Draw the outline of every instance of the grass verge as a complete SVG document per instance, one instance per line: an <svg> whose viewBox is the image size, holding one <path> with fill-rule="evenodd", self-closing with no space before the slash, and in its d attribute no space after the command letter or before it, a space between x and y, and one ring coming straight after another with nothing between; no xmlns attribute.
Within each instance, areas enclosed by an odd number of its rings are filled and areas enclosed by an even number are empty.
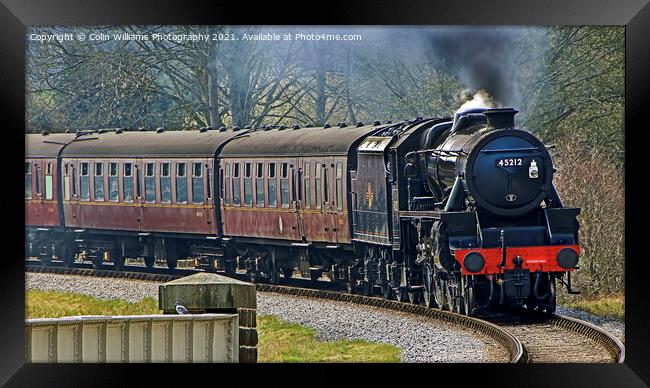
<svg viewBox="0 0 650 388"><path fill-rule="evenodd" d="M386 344L374 343L362 340L319 341L315 339L316 330L302 326L298 324L288 323L275 316L259 316L257 321L259 336L258 362L399 362L401 355L399 348Z"/></svg>
<svg viewBox="0 0 650 388"><path fill-rule="evenodd" d="M616 294L613 295L583 299L577 299L569 301L565 301L563 304L567 307L569 307L582 310L592 314L604 317L615 318L624 322L625 317L624 304L624 294Z"/></svg>
<svg viewBox="0 0 650 388"><path fill-rule="evenodd" d="M399 362L401 355L399 348L391 345L358 340L317 341L315 330L296 324L286 322L275 316L259 315L257 319L259 343L258 348L258 362ZM81 315L137 315L160 314L157 301L152 298L146 298L136 303L119 300L104 300L80 294L53 291L27 290L26 295L26 318L51 318Z"/></svg>
<svg viewBox="0 0 650 388"><path fill-rule="evenodd" d="M161 312L158 308L158 302L153 298L147 297L136 303L129 302L122 300L104 300L80 294L54 291L28 290L26 293L26 318L41 318L45 317L54 318L67 316L88 315L137 315L160 314Z"/></svg>

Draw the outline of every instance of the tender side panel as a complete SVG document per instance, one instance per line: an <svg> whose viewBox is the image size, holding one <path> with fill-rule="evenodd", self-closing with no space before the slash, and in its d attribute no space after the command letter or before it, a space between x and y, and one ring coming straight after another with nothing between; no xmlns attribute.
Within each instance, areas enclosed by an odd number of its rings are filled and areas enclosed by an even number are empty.
<svg viewBox="0 0 650 388"><path fill-rule="evenodd" d="M386 175L386 169L382 151L373 153L359 153L358 158L357 171L351 178L352 186L353 222L354 240L382 244L390 244L387 186Z"/></svg>

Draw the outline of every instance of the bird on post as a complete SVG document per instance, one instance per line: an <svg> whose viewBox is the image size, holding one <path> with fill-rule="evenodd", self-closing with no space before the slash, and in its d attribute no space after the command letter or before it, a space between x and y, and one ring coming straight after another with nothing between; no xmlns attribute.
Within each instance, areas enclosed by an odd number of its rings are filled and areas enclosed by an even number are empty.
<svg viewBox="0 0 650 388"><path fill-rule="evenodd" d="M176 312L180 315L184 315L189 314L189 311L182 305L177 301L175 304L175 308Z"/></svg>

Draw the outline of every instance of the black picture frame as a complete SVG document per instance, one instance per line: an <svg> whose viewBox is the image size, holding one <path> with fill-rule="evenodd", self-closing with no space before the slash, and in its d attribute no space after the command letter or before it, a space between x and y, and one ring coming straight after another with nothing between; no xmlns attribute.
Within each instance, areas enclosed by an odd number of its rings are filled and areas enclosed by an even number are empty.
<svg viewBox="0 0 650 388"><path fill-rule="evenodd" d="M370 384L375 381L410 386L422 384L435 385L443 376L446 384L463 383L506 386L632 387L650 385L650 323L648 267L649 259L644 256L645 226L648 214L645 198L646 165L650 164L645 154L648 125L646 107L650 90L650 7L647 0L579 0L570 2L533 0L520 0L444 2L416 1L344 1L280 3L174 1L167 0L125 1L50 0L46 2L17 0L3 0L0 9L0 39L2 43L0 81L3 132L2 153L12 155L3 159L3 216L2 238L4 247L0 274L1 332L0 353L0 383L16 386L101 385L133 384L134 379L149 383L183 381L199 378L207 382L228 380L236 385L280 384L345 386ZM25 25L170 24L290 24L313 25L331 24L378 25L390 24L475 25L626 25L626 100L625 161L626 239L626 359L623 365L562 364L531 365L448 364L436 365L202 365L58 365L24 364L24 247L22 243L24 219L22 187L11 182L21 182L19 161L24 156L23 135L25 104Z"/></svg>

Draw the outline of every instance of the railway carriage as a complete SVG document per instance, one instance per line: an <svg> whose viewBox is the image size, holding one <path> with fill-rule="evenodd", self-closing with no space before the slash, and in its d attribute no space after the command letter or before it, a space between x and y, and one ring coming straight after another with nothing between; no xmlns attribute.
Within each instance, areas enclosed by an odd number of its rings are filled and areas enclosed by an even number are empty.
<svg viewBox="0 0 650 388"><path fill-rule="evenodd" d="M324 272L335 278L332 266L348 261L354 256L351 243L349 181L348 171L356 168L356 145L369 134L379 130L376 126L365 125L347 126L342 124L323 128L303 127L265 127L234 139L224 146L218 157L223 183L221 209L224 236L231 252L240 258L239 267L275 280L280 272L289 277L296 266L305 277L318 278Z"/></svg>
<svg viewBox="0 0 650 388"><path fill-rule="evenodd" d="M125 257L143 257L148 266L152 266L155 259L166 261L169 267L174 268L179 257L192 256L192 247L207 246L214 252L221 249L203 241L220 234L214 197L215 187L214 156L225 142L241 133L234 131L170 131L158 130L154 132L126 131L118 130L78 133L62 152L61 158L62 178L62 212L67 230L65 241L73 252L81 252L97 266L109 261L121 268Z"/></svg>
<svg viewBox="0 0 650 388"><path fill-rule="evenodd" d="M61 172L60 165L60 153L65 146L74 139L75 135L71 134L50 134L46 132L41 135L27 135L25 146L25 211L26 241L26 250L29 255L38 256L43 262L49 262L52 256L61 256L65 254L61 251L62 245L58 236L63 230L64 223L62 210L60 204L62 199L59 188Z"/></svg>

